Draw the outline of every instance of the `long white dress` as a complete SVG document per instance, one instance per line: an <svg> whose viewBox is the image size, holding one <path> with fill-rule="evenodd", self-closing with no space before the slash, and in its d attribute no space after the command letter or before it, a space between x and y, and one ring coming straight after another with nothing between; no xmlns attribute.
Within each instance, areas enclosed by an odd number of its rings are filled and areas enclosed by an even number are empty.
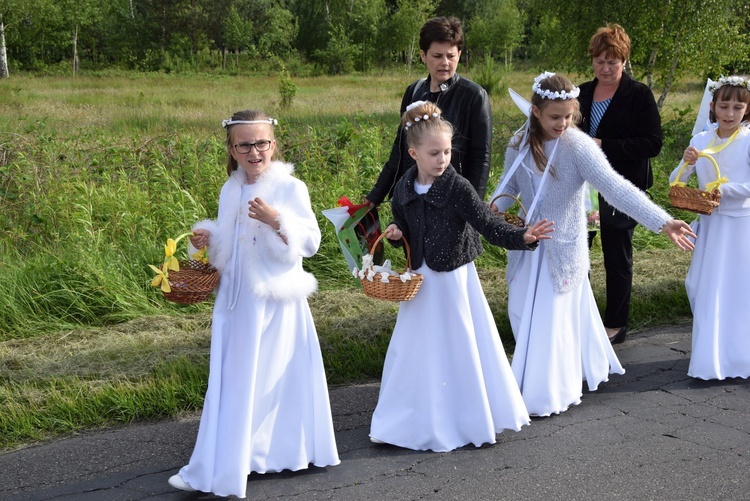
<svg viewBox="0 0 750 501"><path fill-rule="evenodd" d="M721 174L730 181L721 187L722 197L719 207L710 215L701 215L693 225L698 237L685 283L693 315L692 349L688 375L700 379L722 379L734 377L750 378L750 131L744 126L735 140L724 149L713 155L719 165ZM699 186L704 190L707 182L716 180L715 168L704 158L700 158L694 167L689 165L681 179L685 180L694 169L697 173ZM718 138L713 129L695 136L690 144L701 150L705 149L712 140L714 147L726 143L727 139ZM675 179L678 168L670 176Z"/></svg>
<svg viewBox="0 0 750 501"><path fill-rule="evenodd" d="M420 290L411 301L400 303L397 319L385 360L378 403L372 418L370 437L379 441L415 450L449 451L468 444L480 445L496 443L496 435L506 429L517 431L530 420L512 372L474 264L469 263L449 272L437 272L424 265L414 271L425 275Z"/></svg>
<svg viewBox="0 0 750 501"><path fill-rule="evenodd" d="M209 380L195 448L189 463L178 472L190 486L198 490L224 496L245 497L249 474L305 469L312 463L318 467L339 464L326 381L320 348L312 316L306 298L291 300L262 299L252 295L245 280L235 280L240 274L240 259L235 259L222 273L213 314ZM240 217L237 232L238 239L256 238L251 225L258 225L247 217ZM247 207L247 201L256 196L253 185L242 185L240 207Z"/></svg>
<svg viewBox="0 0 750 501"><path fill-rule="evenodd" d="M587 382L589 390L595 391L600 383L608 381L609 373L624 374L623 369L609 341L587 276L570 291L558 292L554 289L546 246L548 241L542 241L537 251L520 253L520 261L513 274L507 277L509 289L508 306L510 320L516 343L512 364L512 370L517 380L528 411L532 416L547 416L560 413L581 402L583 380ZM530 154L519 167L530 174L534 188L538 189L542 175L538 169L528 168ZM551 142L544 145L549 156ZM542 189L551 189L549 184Z"/></svg>

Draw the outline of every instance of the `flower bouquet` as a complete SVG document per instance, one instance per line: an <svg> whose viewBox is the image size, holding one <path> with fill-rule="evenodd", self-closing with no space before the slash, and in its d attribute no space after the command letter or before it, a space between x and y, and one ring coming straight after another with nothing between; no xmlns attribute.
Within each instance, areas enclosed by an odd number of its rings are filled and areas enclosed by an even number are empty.
<svg viewBox="0 0 750 501"><path fill-rule="evenodd" d="M159 287L167 300L180 304L195 304L206 300L219 283L218 271L208 263L208 257L205 247L192 255L192 259L178 260L174 255L176 251L178 242L187 236L192 236L192 232L181 235L175 239L168 239L165 248L165 260L159 267L148 265L156 274L150 284L155 287Z"/></svg>

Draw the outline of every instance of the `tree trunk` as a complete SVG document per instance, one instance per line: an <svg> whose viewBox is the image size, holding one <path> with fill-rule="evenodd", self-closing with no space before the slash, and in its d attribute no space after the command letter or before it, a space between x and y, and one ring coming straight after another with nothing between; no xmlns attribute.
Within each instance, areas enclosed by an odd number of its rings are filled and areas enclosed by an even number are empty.
<svg viewBox="0 0 750 501"><path fill-rule="evenodd" d="M4 23L0 20L0 78L8 78L9 76L7 56L6 44L4 31L5 27Z"/></svg>
<svg viewBox="0 0 750 501"><path fill-rule="evenodd" d="M661 94L657 102L657 107L660 111L670 91L672 84L674 80L674 75L679 61L679 57L676 53L671 64L670 70L665 83L664 89Z"/></svg>
<svg viewBox="0 0 750 501"><path fill-rule="evenodd" d="M74 29L72 37L73 53L73 75L77 75L79 67L79 62L77 48L78 28L77 24Z"/></svg>

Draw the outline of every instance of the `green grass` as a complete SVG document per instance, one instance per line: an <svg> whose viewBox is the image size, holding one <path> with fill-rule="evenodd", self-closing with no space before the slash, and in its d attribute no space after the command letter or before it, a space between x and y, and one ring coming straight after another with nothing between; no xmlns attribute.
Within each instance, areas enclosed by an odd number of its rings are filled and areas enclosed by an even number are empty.
<svg viewBox="0 0 750 501"><path fill-rule="evenodd" d="M390 151L402 92L415 75L348 76L293 79L298 90L290 110L278 114L278 82L272 77L179 76L151 74L66 78L15 77L0 81L0 261L0 449L89 428L173 416L200 409L206 382L211 303L182 308L167 302L149 284L152 274L146 265L161 262L165 240L183 233L197 220L216 215L218 191L226 177L221 120L240 108L261 108L279 117L278 139L287 160L295 163L297 176L307 182L324 237L319 253L304 264L319 279L321 291L310 300L331 385L378 379L398 306L365 298L345 268L331 224L319 213L343 195L359 201L369 191ZM682 283L691 256L672 248L664 236L654 236L639 228L636 233L635 278L631 325L634 330L687 320L690 314ZM702 86L686 82L672 95L675 105L662 112L668 137L662 155L654 162L656 186L651 193L657 202L667 206L666 180L687 142L694 118L688 110L699 102ZM513 343L506 312L507 288L503 279L504 250L488 247L476 263L507 351ZM498 180L506 141L523 120L505 93L492 94L495 132L491 186ZM600 250L596 245L592 253L592 283L598 302L603 303L604 281ZM528 88L535 72L504 73L502 85L522 92ZM380 218L389 221L389 206L383 205ZM389 249L389 256L400 263L399 253Z"/></svg>

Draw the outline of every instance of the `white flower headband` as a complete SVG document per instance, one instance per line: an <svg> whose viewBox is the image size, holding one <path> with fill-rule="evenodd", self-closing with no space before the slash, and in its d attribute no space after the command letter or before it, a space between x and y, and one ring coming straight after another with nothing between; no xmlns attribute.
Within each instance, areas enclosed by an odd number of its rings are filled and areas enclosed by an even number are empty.
<svg viewBox="0 0 750 501"><path fill-rule="evenodd" d="M709 85L709 89L712 94L719 88L725 85L727 85L747 88L745 89L750 90L750 80L744 78L739 76L735 76L725 77L721 76L717 81L713 82Z"/></svg>
<svg viewBox="0 0 750 501"><path fill-rule="evenodd" d="M540 86L540 82L556 74L552 72L544 72L535 78L532 87L533 92L545 99L551 99L553 100L560 99L564 100L577 98L580 92L579 87L575 87L575 85L571 91L551 91L547 89L542 89Z"/></svg>
<svg viewBox="0 0 750 501"><path fill-rule="evenodd" d="M273 126L278 125L278 121L274 118L270 117L266 119L252 120L234 120L231 118L222 120L222 127L225 129L231 125L240 124L269 124Z"/></svg>
<svg viewBox="0 0 750 501"><path fill-rule="evenodd" d="M433 112L431 115L425 114L421 116L413 117L414 123L407 121L405 125L405 130L408 130L415 123L419 122L422 120L428 120L431 118L437 118L440 116L437 112ZM416 101L407 106L405 112L408 112L417 107L427 103L427 101Z"/></svg>

